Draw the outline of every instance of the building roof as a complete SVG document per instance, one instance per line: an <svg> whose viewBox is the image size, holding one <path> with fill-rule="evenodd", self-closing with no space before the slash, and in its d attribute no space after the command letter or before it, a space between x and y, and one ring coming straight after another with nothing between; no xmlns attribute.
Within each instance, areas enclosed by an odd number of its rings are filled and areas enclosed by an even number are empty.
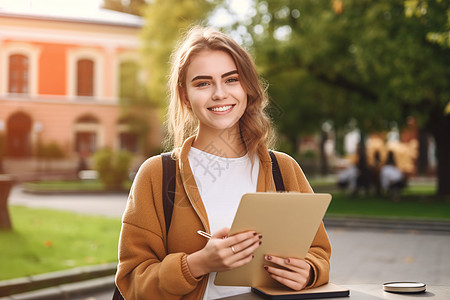
<svg viewBox="0 0 450 300"><path fill-rule="evenodd" d="M0 3L0 18L3 17L40 20L47 20L63 22L83 23L94 24L141 28L144 23L144 19L138 16L101 8L80 9L73 9L73 7L64 10L47 7L46 8L40 7L1 7Z"/></svg>

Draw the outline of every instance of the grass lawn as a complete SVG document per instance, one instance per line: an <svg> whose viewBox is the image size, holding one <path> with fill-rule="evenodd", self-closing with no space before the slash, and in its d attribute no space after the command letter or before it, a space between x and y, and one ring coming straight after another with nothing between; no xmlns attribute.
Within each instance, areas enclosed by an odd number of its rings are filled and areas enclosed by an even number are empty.
<svg viewBox="0 0 450 300"><path fill-rule="evenodd" d="M47 180L49 181L28 182L24 184L25 189L32 191L75 191L100 191L104 189L102 183L96 180L87 180L83 181L79 180L67 181L53 181Z"/></svg>
<svg viewBox="0 0 450 300"><path fill-rule="evenodd" d="M426 183L422 183L411 185L404 189L398 201L393 201L392 198L385 196L365 195L363 191L357 196L353 197L344 192L340 191L334 186L318 182L316 183L312 182L313 187L316 192L328 192L332 194L333 198L329 208L328 208L326 216L345 216L368 217L384 218L429 219L450 221L450 203L449 199L441 199L435 196L436 188L434 184Z"/></svg>
<svg viewBox="0 0 450 300"><path fill-rule="evenodd" d="M120 219L79 215L74 213L42 209L32 209L19 206L10 206L10 215L13 226L13 231L0 231L0 264L1 268L0 280L2 280L67 269L78 266L107 263L117 261L117 246L121 223Z"/></svg>
<svg viewBox="0 0 450 300"><path fill-rule="evenodd" d="M325 216L331 217L336 216L348 216L365 217L388 218L423 219L428 219L450 221L450 203L445 201L441 201L433 197L403 194L401 198L397 203L388 198L384 198L372 196L366 196L352 197L340 192L332 192L333 198Z"/></svg>

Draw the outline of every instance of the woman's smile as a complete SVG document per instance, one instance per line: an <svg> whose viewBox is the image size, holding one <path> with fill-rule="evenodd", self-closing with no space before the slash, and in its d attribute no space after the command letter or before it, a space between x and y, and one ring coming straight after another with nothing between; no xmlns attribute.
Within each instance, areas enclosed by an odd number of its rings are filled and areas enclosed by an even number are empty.
<svg viewBox="0 0 450 300"><path fill-rule="evenodd" d="M234 105L223 105L221 106L216 106L208 108L210 110L213 112L218 113L227 113L233 109Z"/></svg>

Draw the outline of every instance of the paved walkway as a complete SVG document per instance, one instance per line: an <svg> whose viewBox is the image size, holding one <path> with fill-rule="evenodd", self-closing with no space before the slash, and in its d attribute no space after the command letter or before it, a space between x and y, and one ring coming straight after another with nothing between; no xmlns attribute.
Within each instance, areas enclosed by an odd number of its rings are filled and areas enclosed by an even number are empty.
<svg viewBox="0 0 450 300"><path fill-rule="evenodd" d="M432 232L412 230L378 229L363 230L341 227L337 224L326 228L332 244L332 252L330 281L339 284L353 284L368 283L381 284L388 281L422 281L429 285L448 285L450 281L450 256L447 251L450 247L450 234L446 232ZM9 204L14 205L23 205L33 207L45 207L120 218L126 203L126 194L94 195L72 195L68 196L54 195L38 195L24 194L18 185L11 191ZM83 300L98 300L111 299L112 291L109 286L102 291L94 292L70 299Z"/></svg>
<svg viewBox="0 0 450 300"><path fill-rule="evenodd" d="M11 190L8 203L11 205L22 205L34 208L47 208L72 211L74 212L93 215L98 215L121 218L123 212L127 201L127 193L88 194L80 195L76 194L61 195L57 194L49 194L39 195L24 193L20 185L15 185Z"/></svg>

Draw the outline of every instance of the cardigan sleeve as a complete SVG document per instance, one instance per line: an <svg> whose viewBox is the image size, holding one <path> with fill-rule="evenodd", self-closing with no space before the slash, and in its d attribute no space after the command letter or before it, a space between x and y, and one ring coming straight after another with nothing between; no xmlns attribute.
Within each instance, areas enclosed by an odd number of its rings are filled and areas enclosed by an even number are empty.
<svg viewBox="0 0 450 300"><path fill-rule="evenodd" d="M331 246L323 222L320 225L305 259L311 266L314 272L314 277L308 288L323 285L329 281ZM277 158L280 168L285 186L287 191L292 191L306 193L313 193L313 191L301 168L295 160L286 154L278 152L276 152Z"/></svg>
<svg viewBox="0 0 450 300"><path fill-rule="evenodd" d="M141 167L137 174L129 195L127 206L123 216L122 225L119 241L119 262L116 277L116 284L125 299L147 299L151 296L157 299L178 299L194 290L200 280L193 277L189 270L186 260L187 255L183 253L166 254L164 214L162 203L162 167L160 159L150 158Z"/></svg>

